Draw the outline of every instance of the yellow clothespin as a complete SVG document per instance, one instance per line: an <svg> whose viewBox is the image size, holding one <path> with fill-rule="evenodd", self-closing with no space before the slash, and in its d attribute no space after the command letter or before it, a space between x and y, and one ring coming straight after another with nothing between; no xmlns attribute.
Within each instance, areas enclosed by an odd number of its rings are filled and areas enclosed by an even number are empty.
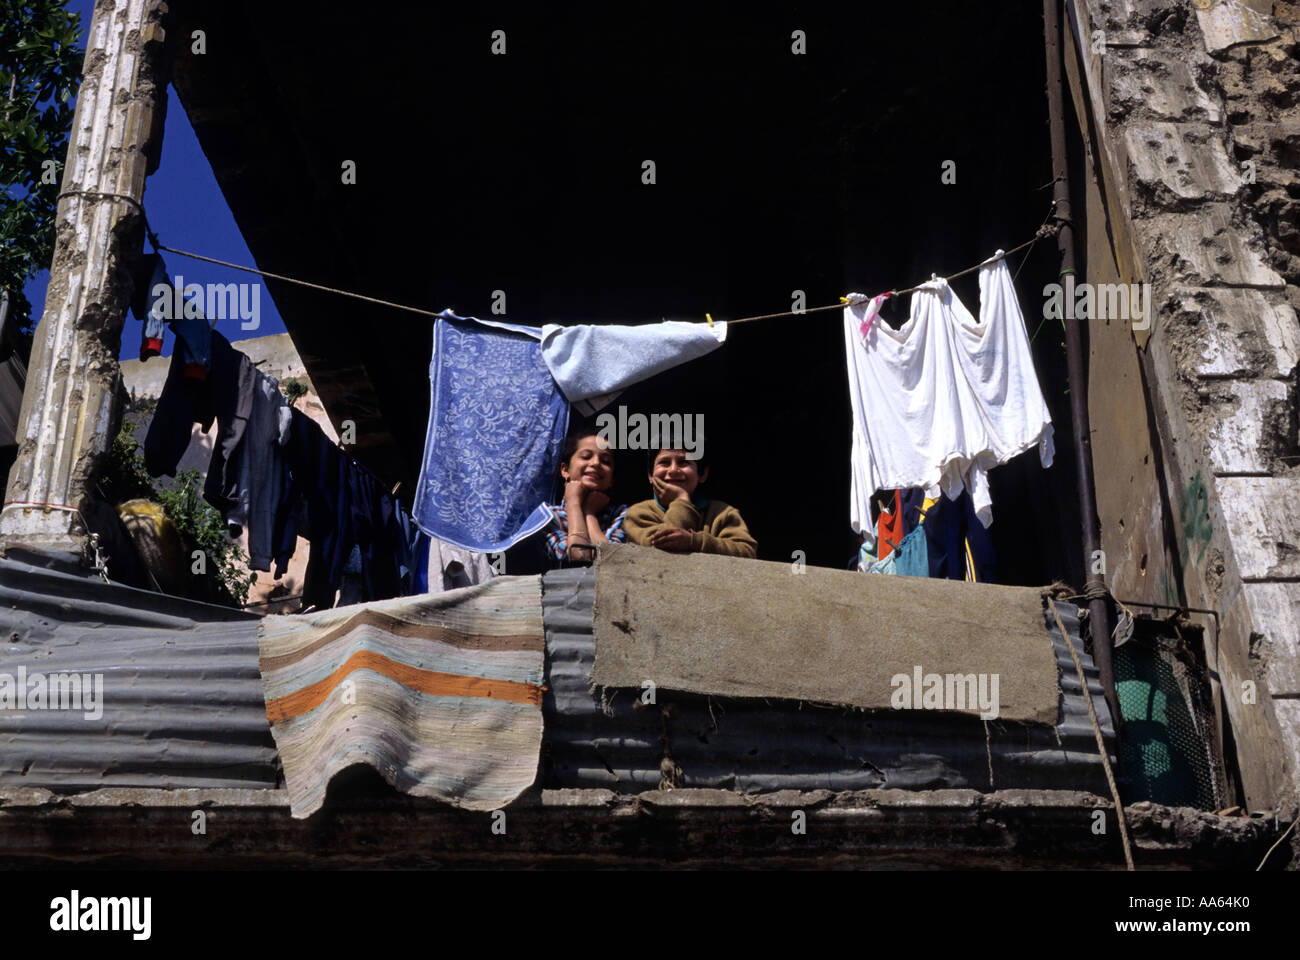
<svg viewBox="0 0 1300 960"><path fill-rule="evenodd" d="M709 327L711 328L714 326L714 322L710 314L706 312L706 319Z"/></svg>

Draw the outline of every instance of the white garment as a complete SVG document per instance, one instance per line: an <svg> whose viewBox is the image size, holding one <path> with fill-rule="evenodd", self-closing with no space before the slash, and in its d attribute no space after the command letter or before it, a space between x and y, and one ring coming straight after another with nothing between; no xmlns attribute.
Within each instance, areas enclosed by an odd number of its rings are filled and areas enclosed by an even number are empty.
<svg viewBox="0 0 1300 960"><path fill-rule="evenodd" d="M726 323L721 321L713 324L666 321L661 323L631 326L586 324L571 326L543 325L541 339L543 359L564 395L580 413L590 416L614 400L623 389L680 364L712 352L726 340Z"/></svg>
<svg viewBox="0 0 1300 960"><path fill-rule="evenodd" d="M428 593L438 593L485 582L493 576L494 572L485 554L464 549L442 541L435 537L430 537L430 545L427 573Z"/></svg>
<svg viewBox="0 0 1300 960"><path fill-rule="evenodd" d="M1034 367L1024 322L1002 250L980 268L980 322L976 321L943 279L935 279L913 294L908 321L897 331L877 318L863 341L859 330L878 308L878 301L851 302L844 310L844 332L853 423L851 515L852 528L874 546L875 528L871 518L870 497L879 489L922 487L929 497L954 497L969 489L977 516L986 527L993 522L987 470L1037 445L1044 468L1050 466L1054 455L1053 430Z"/></svg>

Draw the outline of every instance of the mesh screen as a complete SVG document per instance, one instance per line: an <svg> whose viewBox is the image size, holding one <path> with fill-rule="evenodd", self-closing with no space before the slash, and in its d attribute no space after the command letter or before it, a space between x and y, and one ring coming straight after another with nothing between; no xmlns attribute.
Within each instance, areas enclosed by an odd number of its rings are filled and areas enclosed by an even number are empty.
<svg viewBox="0 0 1300 960"><path fill-rule="evenodd" d="M1116 690L1124 725L1121 740L1121 791L1125 803L1147 800L1173 806L1188 806L1206 810L1218 810L1223 794L1215 745L1217 741L1212 694L1199 652L1178 636L1171 624L1140 621L1134 638L1114 651Z"/></svg>

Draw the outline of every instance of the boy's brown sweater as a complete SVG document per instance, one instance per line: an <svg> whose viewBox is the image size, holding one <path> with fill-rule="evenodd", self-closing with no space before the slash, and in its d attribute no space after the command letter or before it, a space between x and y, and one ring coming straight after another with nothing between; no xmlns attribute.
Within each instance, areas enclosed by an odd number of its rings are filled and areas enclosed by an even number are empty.
<svg viewBox="0 0 1300 960"><path fill-rule="evenodd" d="M676 499L665 511L654 498L629 506L622 525L630 541L643 546L650 546L650 534L662 527L679 527L692 533L691 552L712 553L754 559L757 554L756 544L740 514L735 508L716 500L710 500L703 513L686 499Z"/></svg>

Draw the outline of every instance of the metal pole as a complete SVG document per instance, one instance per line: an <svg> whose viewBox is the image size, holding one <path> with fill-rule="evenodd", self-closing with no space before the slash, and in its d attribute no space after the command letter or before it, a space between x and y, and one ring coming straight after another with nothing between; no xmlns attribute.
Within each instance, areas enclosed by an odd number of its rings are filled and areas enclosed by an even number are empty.
<svg viewBox="0 0 1300 960"><path fill-rule="evenodd" d="M1103 577L1092 573L1094 557L1100 549L1099 526L1096 507L1082 332L1073 310L1065 310L1066 339L1071 418L1075 443L1077 478L1081 517L1084 564L1094 658L1115 728L1120 728L1120 716L1115 692L1110 619ZM1075 273L1074 236L1071 214L1063 103L1062 59L1060 46L1062 35L1058 11L1061 0L1043 0L1046 65L1046 90L1048 102L1056 219L1060 227L1057 237L1060 256L1060 278Z"/></svg>

